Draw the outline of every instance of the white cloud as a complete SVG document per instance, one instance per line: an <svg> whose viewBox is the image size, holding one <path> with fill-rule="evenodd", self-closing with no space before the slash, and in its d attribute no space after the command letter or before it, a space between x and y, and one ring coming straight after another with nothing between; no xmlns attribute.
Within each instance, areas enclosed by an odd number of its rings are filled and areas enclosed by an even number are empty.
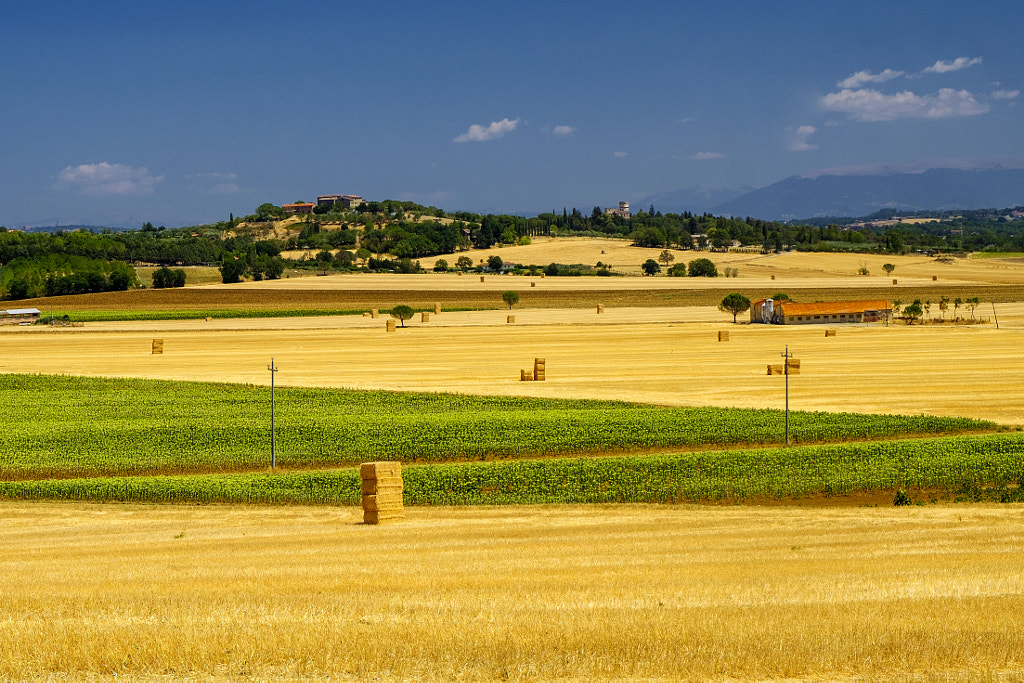
<svg viewBox="0 0 1024 683"><path fill-rule="evenodd" d="M629 155L628 154L627 152L617 151L615 152L614 153L614 157L617 158L623 158Z"/></svg>
<svg viewBox="0 0 1024 683"><path fill-rule="evenodd" d="M1014 99L1018 97L1020 93L1020 90L997 90L992 93L992 98L998 100L1005 100Z"/></svg>
<svg viewBox="0 0 1024 683"><path fill-rule="evenodd" d="M488 141L499 138L516 129L519 119L512 120L505 118L504 120L492 122L489 126L485 127L478 124L471 125L466 133L454 138L454 142L480 141L478 142Z"/></svg>
<svg viewBox="0 0 1024 683"><path fill-rule="evenodd" d="M115 196L142 196L152 194L156 186L165 177L151 175L145 167L135 168L125 165L102 162L97 164L85 164L73 167L67 167L58 173L58 178L63 185L75 189L81 194L94 197Z"/></svg>
<svg viewBox="0 0 1024 683"><path fill-rule="evenodd" d="M898 71L886 69L880 73L874 74L866 70L857 72L837 83L837 87L845 89L850 89L857 88L866 83L880 83L895 79L907 74L903 71Z"/></svg>
<svg viewBox="0 0 1024 683"><path fill-rule="evenodd" d="M969 91L945 88L932 95L920 95L907 91L890 95L871 89L845 89L840 92L826 95L823 99L823 106L829 110L845 113L859 121L888 121L906 118L920 118L935 119L977 115L987 113L990 109L989 105L978 102Z"/></svg>
<svg viewBox="0 0 1024 683"><path fill-rule="evenodd" d="M818 149L818 145L810 144L808 140L810 136L817 132L817 128L809 125L804 125L797 128L793 134L789 147L789 151L809 151Z"/></svg>
<svg viewBox="0 0 1024 683"><path fill-rule="evenodd" d="M982 57L972 58L961 57L949 62L939 60L933 65L924 69L922 73L944 73L961 70L982 63Z"/></svg>
<svg viewBox="0 0 1024 683"><path fill-rule="evenodd" d="M571 126L563 125L558 125L553 129L553 134L561 136L573 134L577 129Z"/></svg>
<svg viewBox="0 0 1024 683"><path fill-rule="evenodd" d="M725 154L717 152L702 152L694 154L689 158L692 160L710 160L721 159L725 157Z"/></svg>
<svg viewBox="0 0 1024 683"><path fill-rule="evenodd" d="M214 194L233 194L241 192L242 188L238 185L234 183L218 183L210 188L210 192Z"/></svg>

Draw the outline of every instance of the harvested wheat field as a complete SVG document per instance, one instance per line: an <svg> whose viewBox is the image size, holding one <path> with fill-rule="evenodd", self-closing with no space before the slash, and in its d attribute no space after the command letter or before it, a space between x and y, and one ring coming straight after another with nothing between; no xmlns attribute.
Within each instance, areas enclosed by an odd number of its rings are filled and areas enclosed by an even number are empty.
<svg viewBox="0 0 1024 683"><path fill-rule="evenodd" d="M8 503L0 508L3 596L0 606L0 677L8 680L53 678L206 679L540 680L647 679L698 680L1020 680L1024 659L1024 564L1019 561L1024 510L1020 506L832 509L611 506L408 509L406 522L378 527L359 524L359 510L318 508L172 507Z"/></svg>
<svg viewBox="0 0 1024 683"><path fill-rule="evenodd" d="M593 309L516 310L513 325L502 311L451 312L432 316L429 322L407 321L404 329L385 332L385 318L354 316L304 318L92 323L82 328L7 330L1 337L0 371L235 382L269 384L266 364L272 356L280 368L276 382L292 386L326 386L527 396L620 399L669 405L783 408L785 378L767 376L766 369L788 347L802 362L801 375L790 378L790 404L793 409L885 413L951 415L987 419L1012 426L1024 423L1024 305L1005 305L1001 325L839 325L836 337L826 337L822 326L732 325L731 317L711 308ZM520 369L531 367L535 356L548 360L545 382L520 382ZM163 355L152 355L152 339L163 340ZM717 342L719 330L730 330L729 342Z"/></svg>

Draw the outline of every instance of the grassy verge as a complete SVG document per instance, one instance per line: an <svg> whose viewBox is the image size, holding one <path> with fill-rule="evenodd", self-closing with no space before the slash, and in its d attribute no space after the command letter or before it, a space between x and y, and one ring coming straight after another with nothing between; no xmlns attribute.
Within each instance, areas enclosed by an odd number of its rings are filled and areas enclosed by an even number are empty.
<svg viewBox="0 0 1024 683"><path fill-rule="evenodd" d="M813 495L836 496L868 491L923 490L954 500L992 500L1006 502L1024 500L1024 435L1004 434L782 448L688 453L647 457L587 458L416 466L403 470L406 505L477 505L481 504L735 502L763 498L789 498ZM359 478L356 469L311 472L77 479L42 481L0 482L0 498L111 502L297 504L356 505L359 501Z"/></svg>
<svg viewBox="0 0 1024 683"><path fill-rule="evenodd" d="M297 388L276 390L278 464L288 469L314 469L350 465L369 460L395 459L408 463L464 461L773 445L784 440L784 412L775 410L704 408L672 408L617 402ZM4 429L0 430L0 480L259 471L269 463L270 389L243 385L55 376L0 375L0 397L5 413ZM975 432L996 429L993 423L960 418L791 412L790 430L795 444Z"/></svg>

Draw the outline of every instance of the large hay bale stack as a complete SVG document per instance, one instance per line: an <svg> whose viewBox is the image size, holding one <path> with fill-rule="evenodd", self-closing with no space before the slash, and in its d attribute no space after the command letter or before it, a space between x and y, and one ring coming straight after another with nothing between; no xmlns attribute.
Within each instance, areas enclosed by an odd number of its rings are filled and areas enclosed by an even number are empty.
<svg viewBox="0 0 1024 683"><path fill-rule="evenodd" d="M163 355L163 339L154 339L152 342L152 355Z"/></svg>
<svg viewBox="0 0 1024 683"><path fill-rule="evenodd" d="M421 312L421 322L429 322L430 318L428 312Z"/></svg>
<svg viewBox="0 0 1024 683"><path fill-rule="evenodd" d="M404 519L403 494L403 484L401 472L401 463L396 461L384 461L380 462L364 463L360 466L361 486L361 498L364 524L378 524L384 521Z"/></svg>
<svg viewBox="0 0 1024 683"><path fill-rule="evenodd" d="M371 317L371 318L375 319L379 317L379 309L373 308L370 313Z"/></svg>
<svg viewBox="0 0 1024 683"><path fill-rule="evenodd" d="M441 303L438 302L434 304L434 309L433 311L435 315L440 314L442 309Z"/></svg>
<svg viewBox="0 0 1024 683"><path fill-rule="evenodd" d="M597 304L597 308L596 310L597 314L601 314L604 313L604 305L602 304Z"/></svg>
<svg viewBox="0 0 1024 683"><path fill-rule="evenodd" d="M546 363L544 358L535 358L534 363L534 371L533 373L534 381L545 381L546 377Z"/></svg>
<svg viewBox="0 0 1024 683"><path fill-rule="evenodd" d="M392 332L396 331L396 321L393 319L388 319L386 322L386 332Z"/></svg>
<svg viewBox="0 0 1024 683"><path fill-rule="evenodd" d="M730 341L730 335L729 331L718 331L718 342L726 342Z"/></svg>

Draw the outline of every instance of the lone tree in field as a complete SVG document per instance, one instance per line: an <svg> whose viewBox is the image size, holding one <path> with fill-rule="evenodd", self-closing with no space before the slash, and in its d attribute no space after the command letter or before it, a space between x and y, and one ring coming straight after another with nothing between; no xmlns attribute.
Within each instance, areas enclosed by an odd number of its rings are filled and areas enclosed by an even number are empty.
<svg viewBox="0 0 1024 683"><path fill-rule="evenodd" d="M510 310L515 304L519 303L520 298L517 292L509 290L502 293L502 300L508 305Z"/></svg>
<svg viewBox="0 0 1024 683"><path fill-rule="evenodd" d="M657 259L663 266L667 268L672 261L674 260L674 256L669 250L665 249L660 254Z"/></svg>
<svg viewBox="0 0 1024 683"><path fill-rule="evenodd" d="M660 266L655 260L651 259L647 259L641 266L645 275L653 276L661 270Z"/></svg>
<svg viewBox="0 0 1024 683"><path fill-rule="evenodd" d="M404 326L404 320L413 318L414 312L410 306L402 304L404 305L398 305L392 308L390 312L391 317L399 320L403 328Z"/></svg>
<svg viewBox="0 0 1024 683"><path fill-rule="evenodd" d="M914 321L920 318L923 314L922 303L920 299L916 299L913 303L903 308L903 317L908 320L908 324L912 325Z"/></svg>
<svg viewBox="0 0 1024 683"><path fill-rule="evenodd" d="M718 277L718 272L716 266L712 261L706 258L699 258L689 262L688 267L688 275L691 277Z"/></svg>
<svg viewBox="0 0 1024 683"><path fill-rule="evenodd" d="M895 268L895 265L894 265L890 263L887 263L883 264L882 268L886 273L887 275L891 275Z"/></svg>
<svg viewBox="0 0 1024 683"><path fill-rule="evenodd" d="M732 313L734 318L734 325L737 321L736 319L738 314L749 310L751 302L747 297L739 293L730 293L723 298L718 307L720 311Z"/></svg>
<svg viewBox="0 0 1024 683"><path fill-rule="evenodd" d="M462 271L466 271L474 267L473 261L470 257L466 256L460 256L455 263L456 268Z"/></svg>

